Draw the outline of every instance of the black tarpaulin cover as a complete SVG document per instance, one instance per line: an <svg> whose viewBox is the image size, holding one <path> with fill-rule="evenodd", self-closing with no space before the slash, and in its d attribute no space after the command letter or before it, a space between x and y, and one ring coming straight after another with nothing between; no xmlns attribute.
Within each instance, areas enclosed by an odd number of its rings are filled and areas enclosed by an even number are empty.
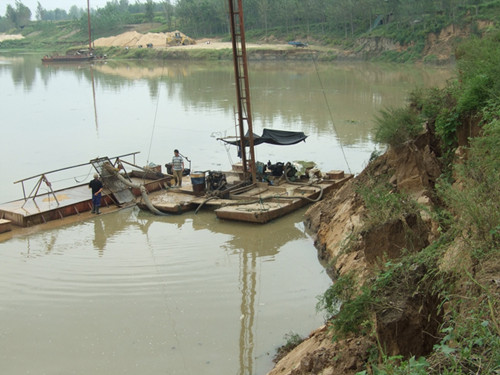
<svg viewBox="0 0 500 375"><path fill-rule="evenodd" d="M261 136L259 136L254 133L254 145L258 145L263 143L267 143L277 145L293 145L305 140L307 137L303 132L285 131L281 130L263 129L263 132ZM234 145L240 145L239 140L235 141L223 140L225 142ZM247 147L249 142L247 140L245 145Z"/></svg>

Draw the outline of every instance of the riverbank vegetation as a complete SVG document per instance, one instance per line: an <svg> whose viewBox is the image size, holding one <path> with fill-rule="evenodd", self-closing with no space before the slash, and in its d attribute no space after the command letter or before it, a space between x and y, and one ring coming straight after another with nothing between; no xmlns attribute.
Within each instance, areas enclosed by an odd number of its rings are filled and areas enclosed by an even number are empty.
<svg viewBox="0 0 500 375"><path fill-rule="evenodd" d="M440 161L441 175L433 186L431 209L423 213L423 207L408 194L397 189L391 181L369 180L372 186L362 185L356 190L367 210L365 224L358 235L366 237L371 230L399 220L408 224L405 232L406 246L396 254L385 254L385 262L377 263L370 279L364 279L352 272L344 273L320 299L318 307L333 317L329 323L336 340L354 336L367 338L374 343L364 369L357 374L493 374L500 372L500 170L500 70L498 66L500 33L496 32L483 39L473 38L460 45L457 51L458 78L442 89L432 89L414 92L407 107L383 112L378 121L377 137L394 149L415 148L412 144L424 133L431 138L430 144ZM420 316L420 325L416 335L404 339L405 334L384 331L383 326L389 316L398 315L399 329L403 330L405 323L419 321L415 316L404 318L409 303ZM411 225L411 218L416 218L429 215L435 228L435 240L426 245L418 244L418 237L411 237L418 225ZM419 135L414 132L416 121L421 125ZM415 343L420 341L422 345L415 351Z"/></svg>
<svg viewBox="0 0 500 375"><path fill-rule="evenodd" d="M480 25L485 22L495 25L500 18L500 0L493 0L485 2L474 0L450 1L386 1L366 0L360 1L340 0L335 1L315 0L304 1L288 0L271 1L267 0L245 0L244 5L247 42L272 43L299 40L311 44L349 49L355 51L361 47L359 41L365 38L383 38L401 46L389 50L377 51L378 57L388 61L413 61L421 59L429 33L437 33L451 25L461 28L467 28L469 34L480 35L483 31ZM132 28L150 32L163 32L179 30L195 39L212 37L229 39L229 27L227 5L225 0L207 0L200 2L185 0L155 2L151 0L132 4L127 0L109 1L104 8L92 9L91 15L92 35L94 39L119 34ZM34 15L20 0L15 7L8 6L5 16L0 16L0 32L13 33L22 33L27 39L2 42L0 48L62 49L86 44L88 33L86 10L73 5L68 12L60 9L50 10L43 8L41 0ZM433 61L433 56L427 56L429 61Z"/></svg>

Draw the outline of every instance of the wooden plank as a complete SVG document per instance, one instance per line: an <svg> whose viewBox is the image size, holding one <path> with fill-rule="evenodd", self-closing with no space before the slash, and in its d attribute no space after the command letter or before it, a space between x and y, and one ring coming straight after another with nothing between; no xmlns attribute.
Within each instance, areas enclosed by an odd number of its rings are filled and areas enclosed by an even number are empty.
<svg viewBox="0 0 500 375"><path fill-rule="evenodd" d="M0 219L0 233L3 233L11 231L11 221L6 219Z"/></svg>

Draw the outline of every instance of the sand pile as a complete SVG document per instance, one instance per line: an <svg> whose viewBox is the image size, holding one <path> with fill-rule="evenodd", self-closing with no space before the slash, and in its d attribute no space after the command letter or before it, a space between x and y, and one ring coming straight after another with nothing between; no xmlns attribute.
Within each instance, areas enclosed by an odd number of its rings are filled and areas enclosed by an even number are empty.
<svg viewBox="0 0 500 375"><path fill-rule="evenodd" d="M136 47L140 46L145 47L149 44L151 44L155 47L165 47L167 44L167 39L170 40L174 39L177 33L185 44L195 44L195 41L179 31L164 33L152 33L142 34L136 31L129 31L131 32L126 32L119 35L105 38L100 38L94 41L95 47L109 47L113 46L120 47Z"/></svg>
<svg viewBox="0 0 500 375"><path fill-rule="evenodd" d="M6 40L12 40L23 39L24 37L24 36L16 34L8 35L10 34L0 34L0 42Z"/></svg>

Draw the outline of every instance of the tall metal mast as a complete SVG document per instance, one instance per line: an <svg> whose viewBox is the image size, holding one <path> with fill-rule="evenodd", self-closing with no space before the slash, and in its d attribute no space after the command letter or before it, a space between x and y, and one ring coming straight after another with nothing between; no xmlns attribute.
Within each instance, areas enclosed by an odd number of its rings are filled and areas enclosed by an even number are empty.
<svg viewBox="0 0 500 375"><path fill-rule="evenodd" d="M87 4L88 22L88 26L89 48L89 54L92 50L91 37L91 28L90 11L90 6L89 1L91 0L87 0Z"/></svg>
<svg viewBox="0 0 500 375"><path fill-rule="evenodd" d="M250 173L252 178L252 182L256 183L256 171L251 111L247 61L242 0L228 0L229 4L230 24L232 43L237 97L238 119L240 142L240 147L244 172L246 174ZM247 140L250 154L248 160L246 148Z"/></svg>

